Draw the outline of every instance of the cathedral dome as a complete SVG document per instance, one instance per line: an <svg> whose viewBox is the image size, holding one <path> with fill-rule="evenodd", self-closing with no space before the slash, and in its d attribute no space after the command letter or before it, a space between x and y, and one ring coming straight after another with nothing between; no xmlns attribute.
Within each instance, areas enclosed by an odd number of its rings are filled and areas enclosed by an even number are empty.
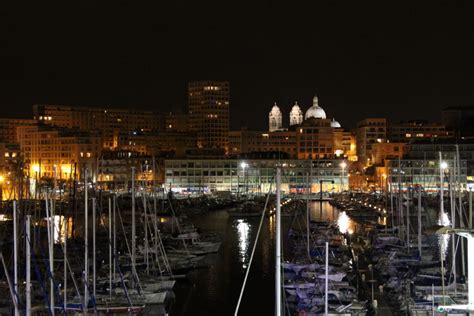
<svg viewBox="0 0 474 316"><path fill-rule="evenodd" d="M290 114L290 126L301 124L303 120L303 113L299 106L297 102L296 101L292 108Z"/></svg>
<svg viewBox="0 0 474 316"><path fill-rule="evenodd" d="M270 114L277 115L281 115L281 111L277 104L276 105L276 101L275 103L271 110Z"/></svg>
<svg viewBox="0 0 474 316"><path fill-rule="evenodd" d="M282 129L282 113L280 109L275 102L275 103L270 112L269 113L269 130L270 132L275 131Z"/></svg>
<svg viewBox="0 0 474 316"><path fill-rule="evenodd" d="M332 128L341 128L341 124L333 118L331 122L331 124L330 122Z"/></svg>
<svg viewBox="0 0 474 316"><path fill-rule="evenodd" d="M306 111L305 115L305 119L313 118L322 119L326 119L326 114L323 108L321 108L318 104L318 99L316 95L313 99L313 106L312 106Z"/></svg>

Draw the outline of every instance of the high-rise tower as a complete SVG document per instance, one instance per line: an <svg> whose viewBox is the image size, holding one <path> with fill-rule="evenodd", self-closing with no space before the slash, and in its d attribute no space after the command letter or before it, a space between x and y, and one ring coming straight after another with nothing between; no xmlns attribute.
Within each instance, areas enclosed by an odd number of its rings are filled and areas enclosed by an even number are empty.
<svg viewBox="0 0 474 316"><path fill-rule="evenodd" d="M196 133L197 137L197 146L200 148L223 148L227 153L228 147L229 117L229 83L222 81L197 81L188 83L188 100L189 122L189 130Z"/></svg>

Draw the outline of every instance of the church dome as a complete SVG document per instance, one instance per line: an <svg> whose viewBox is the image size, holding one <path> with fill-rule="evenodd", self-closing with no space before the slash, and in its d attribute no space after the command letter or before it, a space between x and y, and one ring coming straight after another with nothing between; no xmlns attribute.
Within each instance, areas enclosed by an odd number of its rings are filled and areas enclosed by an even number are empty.
<svg viewBox="0 0 474 316"><path fill-rule="evenodd" d="M301 124L303 120L303 113L299 106L297 102L295 102L290 112L290 126Z"/></svg>
<svg viewBox="0 0 474 316"><path fill-rule="evenodd" d="M269 113L269 131L271 132L276 131L282 129L282 113L280 109L275 102L275 103L270 112Z"/></svg>
<svg viewBox="0 0 474 316"><path fill-rule="evenodd" d="M333 118L330 124L332 128L341 128L341 124Z"/></svg>
<svg viewBox="0 0 474 316"><path fill-rule="evenodd" d="M313 106L312 106L306 111L305 115L305 119L313 118L322 119L326 119L326 114L323 108L321 108L318 104L318 99L316 95L313 99Z"/></svg>
<svg viewBox="0 0 474 316"><path fill-rule="evenodd" d="M281 115L281 111L277 104L276 105L276 101L275 103L271 110L270 114L277 115Z"/></svg>

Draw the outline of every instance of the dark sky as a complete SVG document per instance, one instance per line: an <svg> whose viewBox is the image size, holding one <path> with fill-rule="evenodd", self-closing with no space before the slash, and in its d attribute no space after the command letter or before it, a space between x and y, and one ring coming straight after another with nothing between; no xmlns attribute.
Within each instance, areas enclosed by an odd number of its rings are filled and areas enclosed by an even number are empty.
<svg viewBox="0 0 474 316"><path fill-rule="evenodd" d="M444 105L474 105L474 1L280 1L149 1L111 1L37 1L27 6L21 1L0 1L0 116L31 116L31 104L46 103L81 105L113 105L158 110L186 109L186 89L188 80L223 79L231 82L231 124L234 129L246 124L249 128L266 128L269 110L275 100L281 105L287 123L289 109L296 99L306 110L315 92L329 117L334 117L347 127L352 127L357 120L367 117L385 116L393 120L420 118L439 120Z"/></svg>

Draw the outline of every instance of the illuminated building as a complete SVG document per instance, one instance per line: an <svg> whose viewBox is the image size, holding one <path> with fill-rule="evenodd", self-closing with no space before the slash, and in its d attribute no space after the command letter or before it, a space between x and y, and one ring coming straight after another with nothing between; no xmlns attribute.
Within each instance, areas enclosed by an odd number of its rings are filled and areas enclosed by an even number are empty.
<svg viewBox="0 0 474 316"><path fill-rule="evenodd" d="M398 178L401 182L400 185L403 191L407 191L407 187L415 188L414 187L420 184L423 188L424 192L435 194L438 194L441 181L440 180L440 165L439 158L433 159L414 159L388 160L386 164L387 168L388 185L392 184L393 193L398 191ZM448 166L444 171L443 187L448 191L450 174L452 175L454 163L453 160L454 155L443 155L443 162ZM467 178L467 160L460 160L460 174L458 175L462 189L466 188Z"/></svg>
<svg viewBox="0 0 474 316"><path fill-rule="evenodd" d="M16 132L16 128L19 126L27 126L36 125L36 121L29 119L18 119L4 118L0 118L0 142L9 143L9 144L18 143Z"/></svg>
<svg viewBox="0 0 474 316"><path fill-rule="evenodd" d="M287 129L282 126L282 114L279 107L275 104L272 108L269 114L269 132L243 130L230 132L229 136L230 144L230 153L234 155L261 152L280 152L288 154L288 157L300 159L328 159L336 157L346 157L351 161L355 160L355 147L353 135L349 132L344 131L339 122L333 119L327 119L324 109L320 106L316 95L313 99L313 104L306 112L303 119L303 113L296 101L292 108L289 115L290 127Z"/></svg>
<svg viewBox="0 0 474 316"><path fill-rule="evenodd" d="M406 143L391 143L385 142L383 143L376 143L372 144L371 156L371 160L373 164L378 165L384 165L386 160L394 160L400 158L402 159L405 153L405 149Z"/></svg>
<svg viewBox="0 0 474 316"><path fill-rule="evenodd" d="M269 113L269 131L272 132L277 131L282 129L282 113L276 102L275 103L270 112Z"/></svg>
<svg viewBox="0 0 474 316"><path fill-rule="evenodd" d="M99 131L102 137L102 148L117 149L118 145L118 136L120 132L138 130L165 130L165 116L161 113L156 113L151 111L131 110L108 107L91 107L75 106L53 105L33 105L33 111L35 120L44 124L53 126L71 128L77 128L88 131L90 130Z"/></svg>
<svg viewBox="0 0 474 316"><path fill-rule="evenodd" d="M229 132L229 139L231 154L235 155L258 152L280 152L287 153L289 157L296 158L296 135L295 131L284 131L265 132L241 130L242 131L233 131Z"/></svg>
<svg viewBox="0 0 474 316"><path fill-rule="evenodd" d="M387 125L385 118L367 118L357 123L356 132L357 153L358 159L363 165L370 165L373 163L370 161L372 154L372 148L373 144L378 143L386 142L387 137L386 132Z"/></svg>
<svg viewBox="0 0 474 316"><path fill-rule="evenodd" d="M326 159L334 157L334 134L333 129L330 124L330 120L326 119L320 119L312 117L308 117L302 124L297 127L297 155L298 159Z"/></svg>
<svg viewBox="0 0 474 316"><path fill-rule="evenodd" d="M34 179L49 178L61 180L68 180L72 178L80 179L86 167L91 181L95 181L97 165L97 161L101 151L101 138L97 133L81 131L76 129L67 129L41 125L39 126L22 126L17 128L20 147L25 161L29 166L28 175Z"/></svg>
<svg viewBox="0 0 474 316"><path fill-rule="evenodd" d="M228 147L229 117L229 83L221 81L197 81L188 83L188 91L189 131L197 134L197 146L200 148L223 148L227 153Z"/></svg>
<svg viewBox="0 0 474 316"><path fill-rule="evenodd" d="M388 124L387 131L387 139L391 142L409 143L410 142L421 139L442 138L450 137L452 133L447 131L444 125L437 123L432 123L425 121L407 121L409 122L392 123Z"/></svg>
<svg viewBox="0 0 474 316"><path fill-rule="evenodd" d="M196 147L196 133L182 132L171 130L164 131L136 131L120 134L119 141L119 149L126 151L138 152L145 155L154 156L152 155L159 156L172 154L175 157L184 157L188 149Z"/></svg>
<svg viewBox="0 0 474 316"><path fill-rule="evenodd" d="M326 114L323 108L320 107L318 103L318 99L315 95L313 99L313 105L305 112L305 119L302 124L296 126L297 134L297 155L298 159L324 159L333 158L335 153L334 148L335 139L334 136L334 129L331 124L331 120L326 118Z"/></svg>
<svg viewBox="0 0 474 316"><path fill-rule="evenodd" d="M316 194L322 191L325 196L330 193L348 189L348 175L341 166L341 160L329 160L331 159L313 161L307 160L255 160L226 159L214 160L187 160L165 160L165 188L181 193L208 193L222 191L227 191L236 194L266 194L270 188L275 191L274 177L277 164L282 167L282 192L295 194L307 192L307 174L311 172L311 193Z"/></svg>
<svg viewBox="0 0 474 316"><path fill-rule="evenodd" d="M154 178L153 169L153 158L147 155L131 151L126 151L120 150L118 151L104 151L101 156L98 162L98 171L97 182L100 187L105 190L127 191L131 188L132 172L132 167L135 167L135 180L138 186L141 187L152 188ZM156 184L163 182L163 178L158 176L162 173L162 166L157 159L155 162L155 176Z"/></svg>
<svg viewBox="0 0 474 316"><path fill-rule="evenodd" d="M26 185L20 180L22 177L22 171L21 167L22 159L20 152L20 148L18 144L0 143L0 196L2 200L9 199L18 198L18 192L21 184Z"/></svg>
<svg viewBox="0 0 474 316"><path fill-rule="evenodd" d="M298 125L302 123L303 121L303 113L298 104L298 102L295 102L290 112L290 126Z"/></svg>

